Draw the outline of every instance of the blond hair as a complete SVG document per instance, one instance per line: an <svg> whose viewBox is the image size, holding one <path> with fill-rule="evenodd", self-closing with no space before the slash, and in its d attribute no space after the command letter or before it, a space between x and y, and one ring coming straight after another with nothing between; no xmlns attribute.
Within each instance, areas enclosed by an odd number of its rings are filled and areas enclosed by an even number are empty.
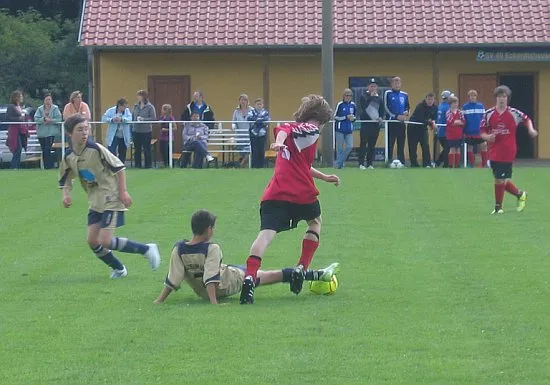
<svg viewBox="0 0 550 385"><path fill-rule="evenodd" d="M161 108L162 112L166 114L167 115L171 115L172 113L172 106L169 104L163 104Z"/></svg>
<svg viewBox="0 0 550 385"><path fill-rule="evenodd" d="M472 94L477 96L478 94L478 92L474 89L470 89L472 90L469 90L467 94L468 96L472 95Z"/></svg>
<svg viewBox="0 0 550 385"><path fill-rule="evenodd" d="M458 103L458 101L459 101L457 97L453 95L452 95L448 97L448 100L447 98L449 104Z"/></svg>
<svg viewBox="0 0 550 385"><path fill-rule="evenodd" d="M70 96L70 102L73 103L74 103L74 101L77 97L82 96L82 95L81 91L77 90L77 91L72 92Z"/></svg>
<svg viewBox="0 0 550 385"><path fill-rule="evenodd" d="M301 99L301 104L297 111L293 115L295 120L298 122L307 122L312 120L318 122L321 126L331 120L333 111L328 102L320 95L311 94Z"/></svg>

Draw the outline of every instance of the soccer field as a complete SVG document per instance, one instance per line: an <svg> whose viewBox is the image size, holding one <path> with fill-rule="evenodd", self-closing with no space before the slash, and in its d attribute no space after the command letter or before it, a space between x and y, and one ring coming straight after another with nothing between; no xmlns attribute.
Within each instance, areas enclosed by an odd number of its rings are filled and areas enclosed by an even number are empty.
<svg viewBox="0 0 550 385"><path fill-rule="evenodd" d="M334 296L315 296L306 289L297 297L289 292L288 285L258 287L253 306L240 306L236 297L216 307L198 298L185 286L159 307L152 303L161 290L173 242L190 236L189 217L198 208L208 208L218 216L214 240L222 245L225 263L243 264L259 227L258 200L273 170L128 170L128 186L134 202L118 235L145 242L157 241L164 259L158 272L152 272L142 256L117 253L129 270L128 278L109 280L109 269L96 259L86 243L87 199L77 182L73 191L73 207L63 210L55 172L39 171L1 172L0 211L0 384L351 384L395 385L508 384L547 385L550 381L550 272L549 168L516 168L514 182L530 194L525 212L516 213L514 197L505 196L504 215L490 216L493 205L492 174L487 170L412 169L360 171L356 168L341 170L342 187L318 183L323 213L321 244L311 267L322 267L334 261L341 262L340 286ZM297 230L280 234L269 249L262 268L279 268L296 264L305 225Z"/></svg>

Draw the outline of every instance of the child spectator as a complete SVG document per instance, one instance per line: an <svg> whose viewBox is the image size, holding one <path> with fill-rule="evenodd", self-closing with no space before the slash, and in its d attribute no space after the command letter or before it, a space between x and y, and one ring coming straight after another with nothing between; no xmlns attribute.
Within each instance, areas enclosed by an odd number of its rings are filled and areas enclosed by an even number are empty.
<svg viewBox="0 0 550 385"><path fill-rule="evenodd" d="M170 156L169 149L169 139L170 121L176 121L172 114L172 106L169 104L164 104L161 108L161 115L160 120L167 123L161 123L161 128L159 140L161 153L163 158L164 166L167 167L169 166L169 160ZM174 132L177 127L176 123L172 123L172 131Z"/></svg>
<svg viewBox="0 0 550 385"><path fill-rule="evenodd" d="M446 115L446 135L449 152L448 159L450 168L460 168L460 151L463 141L463 130L465 123L465 119L463 114L459 107L458 98L454 96L450 96L448 100L450 104L450 108Z"/></svg>
<svg viewBox="0 0 550 385"><path fill-rule="evenodd" d="M339 169L343 168L348 157L353 147L353 123L356 119L357 108L355 104L352 100L353 94L351 89L345 88L343 94L343 99L336 106L334 115L335 123L335 139L337 155L334 165L335 168Z"/></svg>
<svg viewBox="0 0 550 385"><path fill-rule="evenodd" d="M475 159L474 146L477 146L477 149L481 156L481 167L487 167L488 154L487 153L487 145L480 135L480 128L482 119L485 112L485 108L483 104L477 101L477 91L472 89L468 93L470 101L463 106L463 112L466 119L466 124L464 128L465 140L468 145L468 163L470 167L475 167Z"/></svg>
<svg viewBox="0 0 550 385"><path fill-rule="evenodd" d="M264 108L263 99L257 98L255 101L255 108L249 112L248 120L255 123L250 125L250 129L251 159L251 168L263 168L265 164L265 150L267 134L269 126L268 122L270 121L269 112Z"/></svg>

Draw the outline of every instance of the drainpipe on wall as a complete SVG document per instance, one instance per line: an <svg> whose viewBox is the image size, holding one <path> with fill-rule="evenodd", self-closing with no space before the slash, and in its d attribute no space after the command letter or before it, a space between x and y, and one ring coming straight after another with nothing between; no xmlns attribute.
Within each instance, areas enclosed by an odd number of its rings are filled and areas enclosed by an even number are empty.
<svg viewBox="0 0 550 385"><path fill-rule="evenodd" d="M88 90L88 102L92 116L92 121L94 118L94 109L95 107L93 89L93 51L90 46L87 50L87 68Z"/></svg>
<svg viewBox="0 0 550 385"><path fill-rule="evenodd" d="M433 76L432 80L433 86L433 91L436 96L436 100L438 100L439 102L440 94L439 76L440 74L439 51L440 50L434 49L432 56L432 72ZM436 133L434 132L433 142L433 146L434 152L433 150L434 157L433 162L436 162L437 158L439 155L440 151L439 147Z"/></svg>

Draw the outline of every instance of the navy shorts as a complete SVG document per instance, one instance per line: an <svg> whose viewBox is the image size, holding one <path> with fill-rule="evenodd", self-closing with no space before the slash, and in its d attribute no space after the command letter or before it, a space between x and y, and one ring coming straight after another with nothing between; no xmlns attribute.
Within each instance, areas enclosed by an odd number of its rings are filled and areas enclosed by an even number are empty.
<svg viewBox="0 0 550 385"><path fill-rule="evenodd" d="M463 140L461 139L457 139L459 140L448 140L447 143L448 148L461 148L463 143Z"/></svg>
<svg viewBox="0 0 550 385"><path fill-rule="evenodd" d="M114 229L120 227L124 225L124 211L105 211L102 213L93 210L89 210L88 217L88 226L100 223L100 227L103 229Z"/></svg>
<svg viewBox="0 0 550 385"><path fill-rule="evenodd" d="M279 201L269 200L261 202L260 210L261 230L273 230L277 232L286 231L296 227L301 220L309 221L318 218L321 214L320 204L318 200L310 204L300 204L284 201Z"/></svg>
<svg viewBox="0 0 550 385"><path fill-rule="evenodd" d="M495 179L510 179L512 176L512 163L510 162L504 162L490 161L491 168Z"/></svg>
<svg viewBox="0 0 550 385"><path fill-rule="evenodd" d="M477 136L468 136L465 138L465 142L469 145L474 146L472 145L477 145L481 144L485 142L481 137Z"/></svg>

